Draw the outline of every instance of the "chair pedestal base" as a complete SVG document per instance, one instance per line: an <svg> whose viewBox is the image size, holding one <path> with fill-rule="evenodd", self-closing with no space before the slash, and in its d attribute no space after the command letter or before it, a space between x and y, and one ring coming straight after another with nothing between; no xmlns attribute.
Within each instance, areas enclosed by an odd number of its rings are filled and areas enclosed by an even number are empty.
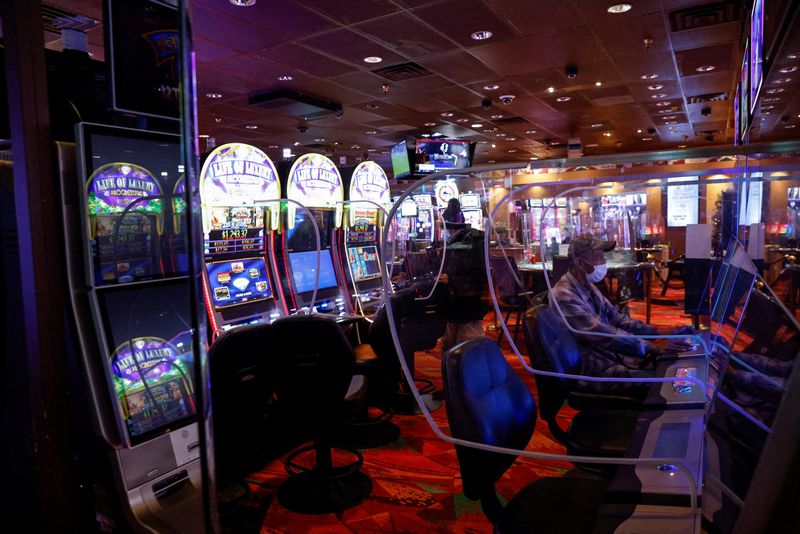
<svg viewBox="0 0 800 534"><path fill-rule="evenodd" d="M423 412L412 395L408 393L398 393L393 404L393 412L398 415L418 415ZM430 413L442 407L442 401L434 398L432 393L423 393L421 396L424 404Z"/></svg>
<svg viewBox="0 0 800 534"><path fill-rule="evenodd" d="M317 514L336 513L357 505L367 499L372 491L372 481L368 475L360 471L355 471L338 476L334 473L323 475L312 473L293 476L281 485L277 493L277 498L281 505L292 511L305 514Z"/></svg>

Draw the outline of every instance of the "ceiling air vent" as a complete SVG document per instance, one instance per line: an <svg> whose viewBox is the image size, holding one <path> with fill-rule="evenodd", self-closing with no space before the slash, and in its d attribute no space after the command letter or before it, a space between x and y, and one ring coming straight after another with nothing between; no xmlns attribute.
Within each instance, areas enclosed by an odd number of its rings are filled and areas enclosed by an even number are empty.
<svg viewBox="0 0 800 534"><path fill-rule="evenodd" d="M76 30L85 32L100 25L100 21L81 15L47 4L42 4L42 17L44 30L58 34L61 30L68 29Z"/></svg>
<svg viewBox="0 0 800 534"><path fill-rule="evenodd" d="M726 91L721 93L715 93L692 96L688 97L687 100L689 104L695 104L707 102L720 101L725 101L729 99L729 95Z"/></svg>
<svg viewBox="0 0 800 534"><path fill-rule="evenodd" d="M678 32L738 21L740 16L740 2L728 1L723 1L670 12L669 17L672 32Z"/></svg>
<svg viewBox="0 0 800 534"><path fill-rule="evenodd" d="M373 72L389 80L398 82L427 76L433 74L422 66L413 62L404 63L390 66L375 70Z"/></svg>
<svg viewBox="0 0 800 534"><path fill-rule="evenodd" d="M524 119L520 117L509 117L507 118L497 119L491 121L495 124L503 126L511 125L526 124L531 124Z"/></svg>
<svg viewBox="0 0 800 534"><path fill-rule="evenodd" d="M277 90L255 93L249 95L248 103L277 113L310 120L333 114L341 116L343 112L341 104L325 100L312 95L287 89L279 89Z"/></svg>

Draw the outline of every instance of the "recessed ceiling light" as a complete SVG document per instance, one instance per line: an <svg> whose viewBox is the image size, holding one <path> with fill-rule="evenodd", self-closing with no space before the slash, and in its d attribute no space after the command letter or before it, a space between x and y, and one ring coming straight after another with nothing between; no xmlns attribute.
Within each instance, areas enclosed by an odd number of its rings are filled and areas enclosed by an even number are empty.
<svg viewBox="0 0 800 534"><path fill-rule="evenodd" d="M382 58L378 56L368 56L363 59L363 61L369 63L374 64L382 62Z"/></svg>
<svg viewBox="0 0 800 534"><path fill-rule="evenodd" d="M599 87L602 86L602 81L596 81L595 84L595 86Z"/></svg>
<svg viewBox="0 0 800 534"><path fill-rule="evenodd" d="M548 93L552 93L551 94L555 92L556 91L555 87L551 86L546 89L547 94Z"/></svg>
<svg viewBox="0 0 800 534"><path fill-rule="evenodd" d="M210 136L207 134L199 134L198 137L201 138L207 138Z"/></svg>
<svg viewBox="0 0 800 534"><path fill-rule="evenodd" d="M507 140L509 141L513 141L517 140L517 138L512 136L513 137L508 137Z"/></svg>
<svg viewBox="0 0 800 534"><path fill-rule="evenodd" d="M491 133L495 130L491 129L485 129L484 128L483 133Z"/></svg>
<svg viewBox="0 0 800 534"><path fill-rule="evenodd" d="M349 148L354 149L360 149L360 146L356 144L354 144Z"/></svg>
<svg viewBox="0 0 800 534"><path fill-rule="evenodd" d="M604 132L603 135L607 137L611 137L612 135L612 133L610 132Z"/></svg>
<svg viewBox="0 0 800 534"><path fill-rule="evenodd" d="M229 0L230 4L231 4L238 7L248 7L252 6L256 4L256 0Z"/></svg>
<svg viewBox="0 0 800 534"><path fill-rule="evenodd" d="M369 135L373 135L377 134L377 131L373 130L368 130L370 131L365 131L365 134Z"/></svg>
<svg viewBox="0 0 800 534"><path fill-rule="evenodd" d="M314 140L316 141L314 142L325 142L325 138L318 138Z"/></svg>
<svg viewBox="0 0 800 534"><path fill-rule="evenodd" d="M367 149L367 152L374 152L377 150L374 148L371 148Z"/></svg>
<svg viewBox="0 0 800 534"><path fill-rule="evenodd" d="M641 128L639 129L638 129L635 131L639 134L643 133L643 130Z"/></svg>
<svg viewBox="0 0 800 534"><path fill-rule="evenodd" d="M485 40L490 38L494 35L491 31L485 30L475 31L470 35L471 39L479 41Z"/></svg>
<svg viewBox="0 0 800 534"><path fill-rule="evenodd" d="M368 103L367 105L366 103L366 108L374 110L374 109L378 109L380 107L378 104L372 103Z"/></svg>
<svg viewBox="0 0 800 534"><path fill-rule="evenodd" d="M432 137L437 137L442 136L445 134L438 132L434 132L432 135Z"/></svg>
<svg viewBox="0 0 800 534"><path fill-rule="evenodd" d="M530 160L538 160L538 157L537 157L533 156L535 157L530 157Z"/></svg>
<svg viewBox="0 0 800 534"><path fill-rule="evenodd" d="M662 89L664 85L660 84L654 84L652 85L647 86L648 89L653 91Z"/></svg>
<svg viewBox="0 0 800 534"><path fill-rule="evenodd" d="M619 14L627 12L631 10L632 6L626 3L616 4L612 5L607 8L607 12L613 14Z"/></svg>
<svg viewBox="0 0 800 534"><path fill-rule="evenodd" d="M295 141L293 144L293 146L299 146L300 144L300 142L299 141Z"/></svg>
<svg viewBox="0 0 800 534"><path fill-rule="evenodd" d="M498 89L499 89L500 86L497 84L489 84L484 86L483 85L483 89L487 91L494 91Z"/></svg>
<svg viewBox="0 0 800 534"><path fill-rule="evenodd" d="M784 78L782 79L777 79L772 83L779 84L777 85L789 83L793 80L790 78Z"/></svg>
<svg viewBox="0 0 800 534"><path fill-rule="evenodd" d="M277 78L280 81L291 81L293 80L293 76L286 74L288 75L282 75Z"/></svg>
<svg viewBox="0 0 800 534"><path fill-rule="evenodd" d="M496 148L496 144L492 143L491 146L491 148Z"/></svg>
<svg viewBox="0 0 800 534"><path fill-rule="evenodd" d="M784 127L788 129L790 128L794 128L797 126L794 124L790 124L792 125L785 125Z"/></svg>
<svg viewBox="0 0 800 534"><path fill-rule="evenodd" d="M427 138L430 137L430 134L424 133L425 134L421 134L421 137Z"/></svg>
<svg viewBox="0 0 800 534"><path fill-rule="evenodd" d="M258 128L258 126L253 124L249 124L244 127L247 129L254 130Z"/></svg>
<svg viewBox="0 0 800 534"><path fill-rule="evenodd" d="M787 58L790 59L796 59L800 58L800 53L796 53L798 52L794 53L791 53L787 55Z"/></svg>
<svg viewBox="0 0 800 534"><path fill-rule="evenodd" d="M642 140L645 141L650 141L654 138L650 137L643 137Z"/></svg>
<svg viewBox="0 0 800 534"><path fill-rule="evenodd" d="M669 114L674 112L674 110L672 109L663 109L658 111L658 114Z"/></svg>
<svg viewBox="0 0 800 534"><path fill-rule="evenodd" d="M215 117L214 119L215 123L222 123L223 119L220 117Z"/></svg>
<svg viewBox="0 0 800 534"><path fill-rule="evenodd" d="M501 132L496 134L497 137L505 137L508 135L505 133Z"/></svg>
<svg viewBox="0 0 800 534"><path fill-rule="evenodd" d="M672 120L670 121L665 121L664 125L665 124L669 125L672 124L677 124L677 121Z"/></svg>
<svg viewBox="0 0 800 534"><path fill-rule="evenodd" d="M602 123L594 123L590 125L593 128L597 128L602 126Z"/></svg>
<svg viewBox="0 0 800 534"><path fill-rule="evenodd" d="M764 115L769 115L772 113L769 111L765 111L761 113Z"/></svg>
<svg viewBox="0 0 800 534"><path fill-rule="evenodd" d="M798 70L798 66L791 66L787 67L784 67L778 70L781 74L782 73L786 74L794 72Z"/></svg>
<svg viewBox="0 0 800 534"><path fill-rule="evenodd" d="M465 123L469 122L469 119L465 118L460 118L455 122L460 123Z"/></svg>
<svg viewBox="0 0 800 534"><path fill-rule="evenodd" d="M218 99L222 98L222 94L214 92L209 92L204 95L208 98L213 99Z"/></svg>
<svg viewBox="0 0 800 534"><path fill-rule="evenodd" d="M440 115L443 117L452 117L454 114L451 112L442 112Z"/></svg>
<svg viewBox="0 0 800 534"><path fill-rule="evenodd" d="M495 163L495 160L488 160L487 164L488 163Z"/></svg>
<svg viewBox="0 0 800 534"><path fill-rule="evenodd" d="M714 65L701 65L703 66L698 66L696 69L697 72L709 72L715 70L716 66Z"/></svg>
<svg viewBox="0 0 800 534"><path fill-rule="evenodd" d="M671 102L667 101L656 102L656 106L661 107L667 106L671 104L669 103Z"/></svg>
<svg viewBox="0 0 800 534"><path fill-rule="evenodd" d="M517 149L509 149L508 152L511 153L516 153L517 151Z"/></svg>
<svg viewBox="0 0 800 534"><path fill-rule="evenodd" d="M566 102L572 99L568 96L561 96L556 99L557 102Z"/></svg>
<svg viewBox="0 0 800 534"><path fill-rule="evenodd" d="M491 115L491 119L500 119L504 117L504 115L502 114L493 114L495 115Z"/></svg>
<svg viewBox="0 0 800 534"><path fill-rule="evenodd" d="M664 93L657 93L650 96L654 99L665 98L667 95Z"/></svg>
<svg viewBox="0 0 800 534"><path fill-rule="evenodd" d="M688 145L683 144L685 145L678 145L678 148L684 148Z"/></svg>
<svg viewBox="0 0 800 534"><path fill-rule="evenodd" d="M764 110L770 110L774 109L775 106L771 105L764 105L766 106L761 106L761 109Z"/></svg>
<svg viewBox="0 0 800 534"><path fill-rule="evenodd" d="M764 97L766 98L762 98L762 102L776 102L780 101L780 97Z"/></svg>
<svg viewBox="0 0 800 534"><path fill-rule="evenodd" d="M428 127L431 127L436 125L436 123L434 122L426 122L424 125Z"/></svg>
<svg viewBox="0 0 800 534"><path fill-rule="evenodd" d="M649 80L657 78L659 75L655 73L651 73L653 74L645 74L641 75L641 79Z"/></svg>
<svg viewBox="0 0 800 534"><path fill-rule="evenodd" d="M592 148L597 147L600 145L596 143L592 143L590 144L586 144L585 147L588 148Z"/></svg>
<svg viewBox="0 0 800 534"><path fill-rule="evenodd" d="M278 147L278 145L277 145L271 144L273 145L269 145L268 148L273 149L277 149Z"/></svg>
<svg viewBox="0 0 800 534"><path fill-rule="evenodd" d="M766 93L769 94L775 94L780 93L784 91L784 88L769 88L771 89L767 89Z"/></svg>
<svg viewBox="0 0 800 534"><path fill-rule="evenodd" d="M474 128L482 128L483 125L479 123L474 123L476 124L471 124L471 127Z"/></svg>
<svg viewBox="0 0 800 534"><path fill-rule="evenodd" d="M535 134L538 132L535 130L528 130L523 133L530 135Z"/></svg>

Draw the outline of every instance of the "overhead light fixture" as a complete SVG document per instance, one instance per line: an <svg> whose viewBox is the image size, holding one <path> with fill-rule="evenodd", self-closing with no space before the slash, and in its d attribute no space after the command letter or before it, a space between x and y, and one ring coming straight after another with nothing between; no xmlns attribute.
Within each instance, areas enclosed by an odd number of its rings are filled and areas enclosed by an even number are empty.
<svg viewBox="0 0 800 534"><path fill-rule="evenodd" d="M483 89L487 91L494 91L498 89L499 89L500 86L497 84L489 84L484 86L483 85Z"/></svg>
<svg viewBox="0 0 800 534"><path fill-rule="evenodd" d="M661 107L662 107L670 105L670 102L668 101L663 101L656 103L656 106Z"/></svg>
<svg viewBox="0 0 800 534"><path fill-rule="evenodd" d="M546 89L547 94L548 93L552 93L551 94L555 92L556 91L555 87L551 86Z"/></svg>
<svg viewBox="0 0 800 534"><path fill-rule="evenodd" d="M465 118L460 118L455 121L458 123L465 123L469 122L469 119Z"/></svg>
<svg viewBox="0 0 800 534"><path fill-rule="evenodd" d="M420 135L422 136L420 137L429 138L430 136L430 134L425 133Z"/></svg>
<svg viewBox="0 0 800 534"><path fill-rule="evenodd" d="M432 135L432 137L439 137L445 135L439 132L434 132Z"/></svg>
<svg viewBox="0 0 800 534"><path fill-rule="evenodd" d="M273 149L277 149L278 147L278 145L277 145L271 144L273 145L269 145L268 148Z"/></svg>
<svg viewBox="0 0 800 534"><path fill-rule="evenodd" d="M794 124L790 124L792 125L787 125L783 126L787 129L794 128L797 126Z"/></svg>
<svg viewBox="0 0 800 534"><path fill-rule="evenodd" d="M658 78L659 75L655 73L651 73L653 74L645 74L641 75L641 79L648 80L654 79Z"/></svg>
<svg viewBox="0 0 800 534"><path fill-rule="evenodd" d="M664 93L657 93L650 96L654 99L665 98L667 95Z"/></svg>
<svg viewBox="0 0 800 534"><path fill-rule="evenodd" d="M593 128L597 128L602 126L602 123L594 123L590 125Z"/></svg>
<svg viewBox="0 0 800 534"><path fill-rule="evenodd" d="M538 132L535 130L526 130L524 133L528 135L536 134Z"/></svg>
<svg viewBox="0 0 800 534"><path fill-rule="evenodd" d="M480 31L475 31L470 35L471 39L478 41L486 40L492 37L493 33L487 30L482 30Z"/></svg>
<svg viewBox="0 0 800 534"><path fill-rule="evenodd" d="M643 130L640 128L635 131L639 134L643 133Z"/></svg>
<svg viewBox="0 0 800 534"><path fill-rule="evenodd" d="M505 137L508 135L505 133L501 132L496 134L497 137Z"/></svg>
<svg viewBox="0 0 800 534"><path fill-rule="evenodd" d="M517 149L510 149L509 148L508 153L516 153L517 151Z"/></svg>
<svg viewBox="0 0 800 534"><path fill-rule="evenodd" d="M599 147L599 144L595 143L590 143L592 144L586 144L585 146L586 148L590 148Z"/></svg>
<svg viewBox="0 0 800 534"><path fill-rule="evenodd" d="M632 9L632 5L625 3L616 4L612 5L607 8L607 12L613 14L620 14L628 12Z"/></svg>
<svg viewBox="0 0 800 534"><path fill-rule="evenodd" d="M215 123L222 123L223 121L224 120L220 117L215 117L214 120Z"/></svg>
<svg viewBox="0 0 800 534"><path fill-rule="evenodd" d="M215 92L209 92L204 95L208 98L213 99L220 99L222 98L222 94Z"/></svg>
<svg viewBox="0 0 800 534"><path fill-rule="evenodd" d="M677 124L677 121L671 120L673 121L665 121L664 125L665 124L669 125L672 124Z"/></svg>
<svg viewBox="0 0 800 534"><path fill-rule="evenodd" d="M762 102L776 102L780 101L780 97L764 97L766 98L762 98Z"/></svg>
<svg viewBox="0 0 800 534"><path fill-rule="evenodd" d="M442 112L440 115L443 117L452 117L454 114L451 112Z"/></svg>
<svg viewBox="0 0 800 534"><path fill-rule="evenodd" d="M369 130L364 133L368 135L373 135L377 134L377 131L373 130Z"/></svg>
<svg viewBox="0 0 800 534"><path fill-rule="evenodd" d="M642 141L651 141L652 139L652 137L644 137L643 136Z"/></svg>
<svg viewBox="0 0 800 534"><path fill-rule="evenodd" d="M687 145L683 144L682 145L678 145L678 148L686 148Z"/></svg>
<svg viewBox="0 0 800 534"><path fill-rule="evenodd" d="M534 160L532 161L538 160L538 157L537 157L533 156L535 157L530 157L530 160Z"/></svg>
<svg viewBox="0 0 800 534"><path fill-rule="evenodd" d="M798 66L791 66L787 67L784 67L778 70L781 74L782 73L786 74L794 72L798 70Z"/></svg>
<svg viewBox="0 0 800 534"><path fill-rule="evenodd" d="M244 127L247 129L254 130L258 128L258 126L254 124L249 124Z"/></svg>
<svg viewBox="0 0 800 534"><path fill-rule="evenodd" d="M507 137L507 139L505 140L512 141L516 141L517 139L518 138L511 136L513 137Z"/></svg>
<svg viewBox="0 0 800 534"><path fill-rule="evenodd" d="M428 127L432 127L436 125L436 123L434 122L426 122L424 125Z"/></svg>
<svg viewBox="0 0 800 534"><path fill-rule="evenodd" d="M767 89L766 92L768 94L775 94L780 93L784 91L784 88L769 88L771 89Z"/></svg>
<svg viewBox="0 0 800 534"><path fill-rule="evenodd" d="M790 78L785 78L781 79L777 79L772 83L780 85L783 84L789 83L793 80Z"/></svg>
<svg viewBox="0 0 800 534"><path fill-rule="evenodd" d="M382 62L382 58L378 56L368 56L363 59L363 61L367 63L374 64Z"/></svg>
<svg viewBox="0 0 800 534"><path fill-rule="evenodd" d="M380 106L378 104L372 103L368 103L367 105L366 103L366 108L371 110L378 109Z"/></svg>
<svg viewBox="0 0 800 534"><path fill-rule="evenodd" d="M354 149L360 149L360 145L354 144L349 148Z"/></svg>
<svg viewBox="0 0 800 534"><path fill-rule="evenodd" d="M474 123L476 124L471 124L471 127L474 128L481 128L483 125L479 123Z"/></svg>
<svg viewBox="0 0 800 534"><path fill-rule="evenodd" d="M314 140L316 141L314 142L325 142L325 138L318 138Z"/></svg>
<svg viewBox="0 0 800 534"><path fill-rule="evenodd" d="M611 137L612 136L612 132L604 132L603 135L607 137Z"/></svg>
<svg viewBox="0 0 800 534"><path fill-rule="evenodd" d="M602 81L596 81L595 84L595 86L599 87L602 86Z"/></svg>
<svg viewBox="0 0 800 534"><path fill-rule="evenodd" d="M561 96L563 97L559 97L555 100L558 102L566 102L572 99L568 96Z"/></svg>
<svg viewBox="0 0 800 534"><path fill-rule="evenodd" d="M660 84L654 84L652 85L647 86L648 89L653 91L662 89L664 85Z"/></svg>
<svg viewBox="0 0 800 534"><path fill-rule="evenodd" d="M492 143L491 146L491 148L496 148L496 144Z"/></svg>
<svg viewBox="0 0 800 534"><path fill-rule="evenodd" d="M209 134L199 134L198 137L201 138L208 138L209 136Z"/></svg>
<svg viewBox="0 0 800 534"><path fill-rule="evenodd" d="M672 113L676 111L675 109L663 109L658 111L658 114L668 114Z"/></svg>
<svg viewBox="0 0 800 534"><path fill-rule="evenodd" d="M293 146L299 146L300 144L300 142L299 141L295 141L293 144Z"/></svg>
<svg viewBox="0 0 800 534"><path fill-rule="evenodd" d="M249 7L255 5L257 0L229 0L229 3L237 7Z"/></svg>
<svg viewBox="0 0 800 534"><path fill-rule="evenodd" d="M794 52L796 53L791 53L787 55L787 58L790 59L794 60L800 58L800 53L798 52Z"/></svg>
<svg viewBox="0 0 800 534"><path fill-rule="evenodd" d="M709 72L715 70L716 66L714 65L701 65L703 66L698 66L695 70L698 72L704 73L705 72Z"/></svg>
<svg viewBox="0 0 800 534"><path fill-rule="evenodd" d="M491 115L491 119L500 119L504 117L504 115L502 114L493 114L495 115Z"/></svg>
<svg viewBox="0 0 800 534"><path fill-rule="evenodd" d="M371 148L367 149L367 152L374 152L377 150L374 148Z"/></svg>
<svg viewBox="0 0 800 534"><path fill-rule="evenodd" d="M280 81L291 81L293 80L293 76L286 74L288 75L282 75L277 78Z"/></svg>

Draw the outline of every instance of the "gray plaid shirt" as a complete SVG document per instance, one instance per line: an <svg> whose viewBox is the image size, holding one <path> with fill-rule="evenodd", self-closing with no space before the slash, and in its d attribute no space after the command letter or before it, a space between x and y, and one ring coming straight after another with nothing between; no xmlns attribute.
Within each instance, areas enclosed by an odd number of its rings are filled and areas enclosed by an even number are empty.
<svg viewBox="0 0 800 534"><path fill-rule="evenodd" d="M647 344L644 340L630 337L629 334L658 334L657 328L621 314L600 292L593 284L584 285L569 271L553 287L553 298L558 302L559 306L570 325L582 333L573 335L581 347L581 374L602 377L630 377L630 369L637 369L641 358L645 352ZM623 389L631 385L624 383L602 383L581 381L578 386L598 390ZM596 336L590 333L611 334L615 337Z"/></svg>

